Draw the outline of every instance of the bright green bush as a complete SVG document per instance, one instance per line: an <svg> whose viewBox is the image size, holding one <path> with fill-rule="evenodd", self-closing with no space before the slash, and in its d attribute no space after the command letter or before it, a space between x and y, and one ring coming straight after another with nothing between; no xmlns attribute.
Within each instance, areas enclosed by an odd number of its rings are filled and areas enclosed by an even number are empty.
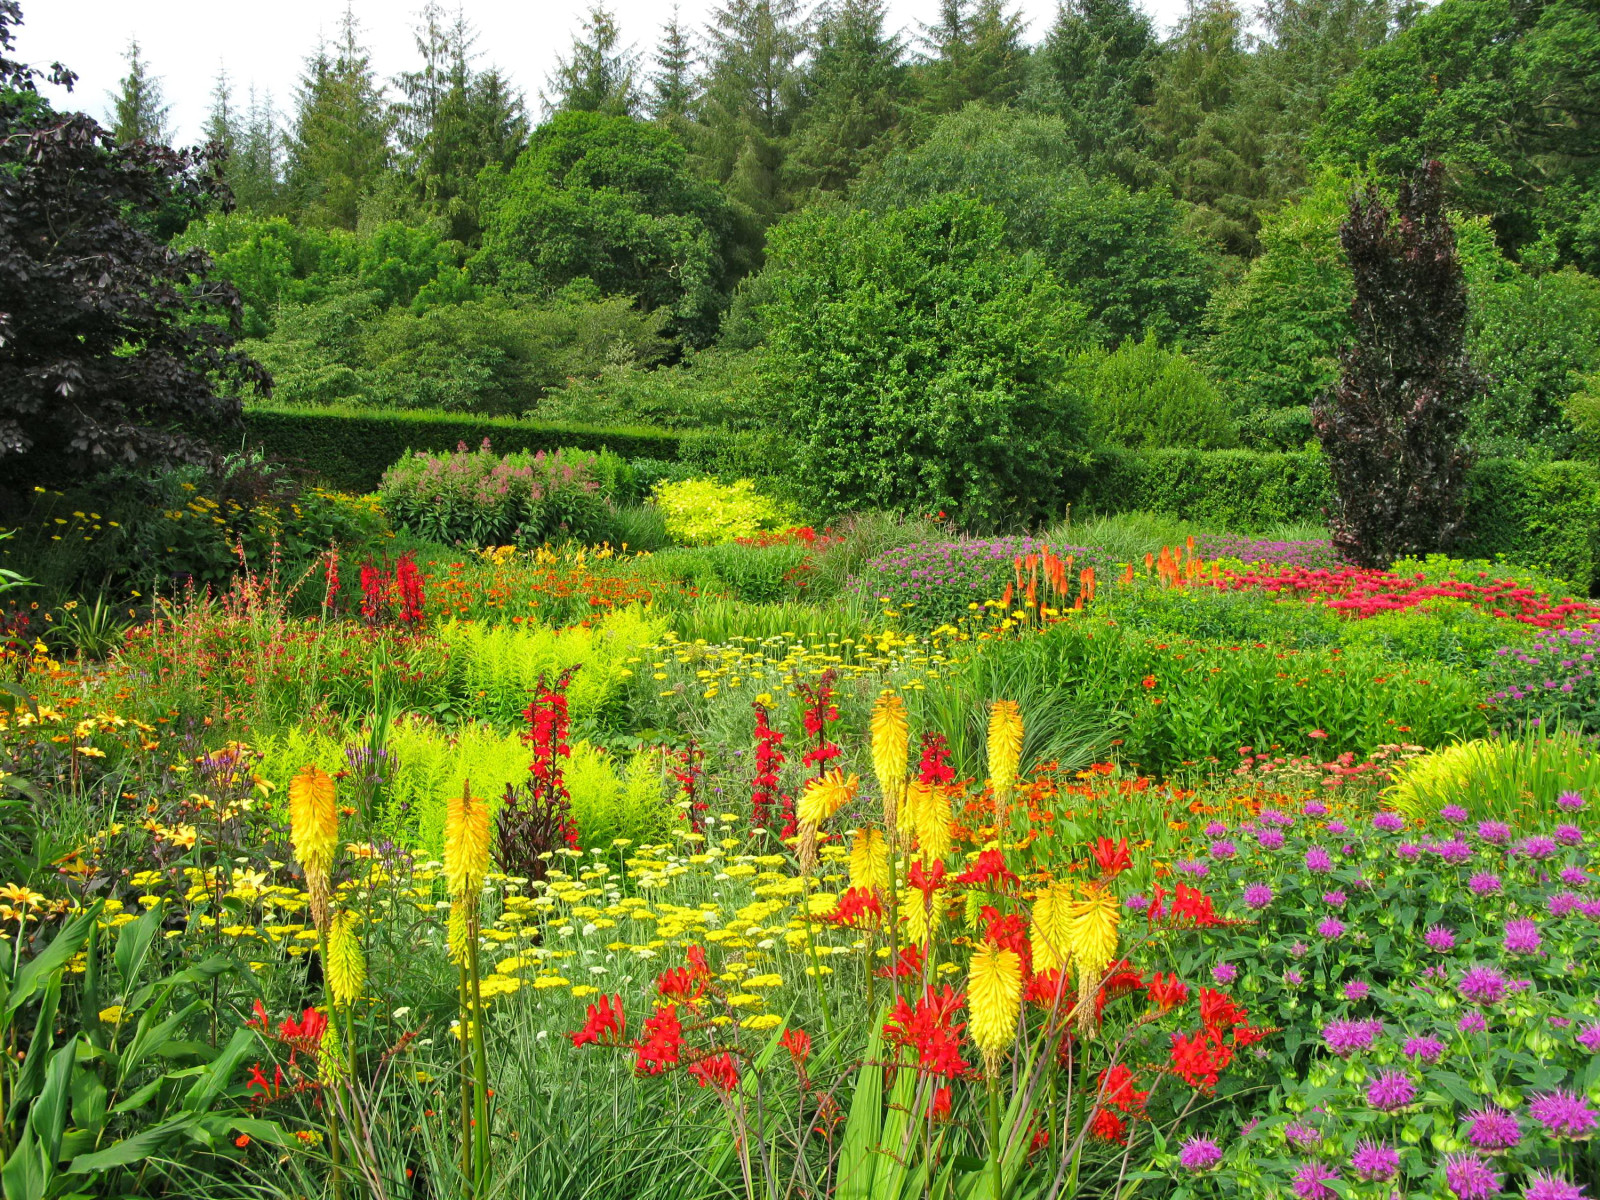
<svg viewBox="0 0 1600 1200"><path fill-rule="evenodd" d="M1549 735L1479 739L1452 744L1411 761L1397 773L1387 798L1400 811L1411 818L1432 819L1446 803L1465 807L1474 819L1571 821L1576 818L1555 804L1559 794L1572 790L1591 797L1600 785L1600 756L1589 739L1566 731Z"/></svg>
<svg viewBox="0 0 1600 1200"><path fill-rule="evenodd" d="M1127 338L1114 353L1094 360L1088 389L1091 397L1091 430L1095 443L1134 448L1192 447L1198 449L1221 449L1237 445L1238 435L1219 391L1204 372L1180 350L1164 348L1149 334L1141 343Z"/></svg>
<svg viewBox="0 0 1600 1200"><path fill-rule="evenodd" d="M792 514L779 502L758 492L751 479L740 479L726 485L714 479L702 478L679 481L664 481L655 488L654 502L664 515L668 534L677 543L692 545L729 543L740 537L750 537L765 530L777 529L792 521Z"/></svg>

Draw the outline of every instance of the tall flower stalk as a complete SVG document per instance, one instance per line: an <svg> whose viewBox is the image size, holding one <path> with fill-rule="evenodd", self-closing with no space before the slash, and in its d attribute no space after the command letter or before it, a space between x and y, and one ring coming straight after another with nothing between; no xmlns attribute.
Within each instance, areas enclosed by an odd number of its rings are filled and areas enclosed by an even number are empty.
<svg viewBox="0 0 1600 1200"><path fill-rule="evenodd" d="M909 728L905 704L900 695L886 691L876 701L871 722L871 748L873 765L882 795L885 831L887 835L890 955L890 979L892 995L899 1000L899 943L898 857L901 846L900 823L907 783L909 759Z"/></svg>
<svg viewBox="0 0 1600 1200"><path fill-rule="evenodd" d="M446 813L444 856L445 876L451 902L449 935L451 959L457 964L460 1011L459 1031L462 1086L461 1147L466 1195L486 1196L490 1171L490 1127L486 1047L482 1019L479 920L479 899L489 860L490 826L487 800L472 796L469 780L464 782L461 797L452 799Z"/></svg>

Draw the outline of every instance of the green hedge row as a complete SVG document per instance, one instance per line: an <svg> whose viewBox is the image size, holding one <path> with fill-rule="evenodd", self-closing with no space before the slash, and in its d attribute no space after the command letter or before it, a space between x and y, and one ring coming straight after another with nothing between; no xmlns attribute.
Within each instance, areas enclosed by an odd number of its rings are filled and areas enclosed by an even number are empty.
<svg viewBox="0 0 1600 1200"><path fill-rule="evenodd" d="M1263 453L1243 451L1172 451L1102 452L1076 471L1068 492L1083 509L1097 513L1150 511L1247 532L1291 522L1320 521L1333 493L1324 457L1314 452ZM1522 460L1501 458L1479 461L1468 476L1468 539L1456 552L1471 557L1496 558L1544 570L1586 590L1600 581L1600 473L1593 464L1574 462L1529 463Z"/></svg>
<svg viewBox="0 0 1600 1200"><path fill-rule="evenodd" d="M571 447L592 450L607 448L627 458L677 459L681 450L679 434L651 428L609 428L410 411L326 408L250 408L245 415L247 441L271 457L301 469L338 489L363 492L375 489L385 469L397 461L406 449L447 452L463 442L475 448L486 436L497 452L534 451Z"/></svg>

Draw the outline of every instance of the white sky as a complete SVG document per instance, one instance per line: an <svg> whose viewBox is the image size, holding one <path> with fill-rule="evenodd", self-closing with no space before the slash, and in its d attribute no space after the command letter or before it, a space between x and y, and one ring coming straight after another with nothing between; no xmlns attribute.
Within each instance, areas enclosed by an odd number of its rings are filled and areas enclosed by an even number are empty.
<svg viewBox="0 0 1600 1200"><path fill-rule="evenodd" d="M54 102L103 117L111 104L107 96L125 72L124 51L134 35L153 73L160 77L177 143L197 141L219 66L226 66L241 108L250 84L270 91L280 112L288 111L303 61L322 34L334 37L344 8L343 0L36 0L23 0L25 24L17 32L17 57L38 67L59 60L80 76L74 97L53 96ZM538 94L558 55L565 54L589 0L460 0L464 13L478 32L479 66L500 66L525 93L532 115L539 116ZM386 79L415 65L411 28L423 0L353 0L353 7L380 76ZM648 56L672 4L659 0L611 0L626 40ZM938 0L890 0L891 18L914 40L920 22L934 19ZM1020 7L1029 23L1029 41L1039 41L1055 16L1056 0L1021 0ZM1144 0L1163 31L1184 11L1184 0ZM681 0L683 22L698 30L712 6L710 0Z"/></svg>

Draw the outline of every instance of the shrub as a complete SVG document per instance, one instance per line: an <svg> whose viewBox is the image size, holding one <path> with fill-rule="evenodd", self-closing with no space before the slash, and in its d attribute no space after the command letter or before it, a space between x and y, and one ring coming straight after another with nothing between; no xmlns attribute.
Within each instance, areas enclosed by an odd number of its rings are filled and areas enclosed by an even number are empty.
<svg viewBox="0 0 1600 1200"><path fill-rule="evenodd" d="M824 514L872 506L906 512L946 511L973 528L991 528L1050 514L1059 505L1062 468L1085 441L1083 409L1068 387L1068 357L1085 339L1082 311L1038 260L1008 254L998 214L970 200L945 198L882 215L814 207L772 231L768 267L774 278L764 379L785 404L798 456L793 476L803 498Z"/></svg>
<svg viewBox="0 0 1600 1200"><path fill-rule="evenodd" d="M1577 628L1543 631L1529 644L1500 647L1486 674L1495 716L1507 725L1563 726L1600 734L1600 679L1596 676L1595 665L1600 649L1600 624L1589 624Z"/></svg>
<svg viewBox="0 0 1600 1200"><path fill-rule="evenodd" d="M1553 574L1585 593L1600 576L1600 473L1593 464L1568 462L1531 463L1518 459L1493 459L1477 463L1468 476L1467 495L1469 522L1465 551L1483 558L1500 557Z"/></svg>
<svg viewBox="0 0 1600 1200"><path fill-rule="evenodd" d="M436 413L339 408L252 408L246 412L247 439L263 452L333 486L358 493L375 489L385 471L408 450L449 452L462 442L475 446L488 437L504 451L530 453L570 447L593 451L609 449L625 457L645 456L668 460L677 458L680 438L669 431L548 424L497 418L454 416Z"/></svg>
<svg viewBox="0 0 1600 1200"><path fill-rule="evenodd" d="M478 545L538 545L551 541L600 542L610 535L609 506L601 491L602 477L609 472L614 482L624 469L615 456L602 468L602 456L572 449L502 456L494 454L486 437L476 451L468 451L463 442L452 455L407 452L385 475L378 489L386 510L398 526L437 541Z"/></svg>
<svg viewBox="0 0 1600 1200"><path fill-rule="evenodd" d="M700 478L678 482L664 481L655 486L654 502L664 515L668 535L679 544L719 544L754 535L764 530L776 529L791 521L792 515L780 502L759 493L751 479L741 479L724 485L713 479Z"/></svg>
<svg viewBox="0 0 1600 1200"><path fill-rule="evenodd" d="M887 551L863 564L858 584L861 594L910 608L913 620L926 625L948 624L970 616L988 601L998 601L1016 574L1015 559L1049 550L1060 558L1074 560L1068 572L1076 585L1076 573L1096 564L1090 552L1080 547L1047 544L1031 538L999 538L915 543Z"/></svg>
<svg viewBox="0 0 1600 1200"><path fill-rule="evenodd" d="M1201 450L1233 447L1239 439L1218 391L1203 372L1179 350L1162 348L1150 334L1140 343L1127 338L1115 353L1098 360L1089 389L1091 397L1091 434L1097 443L1136 448L1194 447Z"/></svg>
<svg viewBox="0 0 1600 1200"><path fill-rule="evenodd" d="M1568 795L1565 808L1560 800L1565 793L1593 794L1600 785L1600 757L1589 740L1564 729L1551 736L1531 730L1522 738L1480 739L1458 743L1413 759L1398 768L1385 798L1410 819L1436 819L1447 804L1465 809L1473 819L1561 821L1577 820Z"/></svg>

